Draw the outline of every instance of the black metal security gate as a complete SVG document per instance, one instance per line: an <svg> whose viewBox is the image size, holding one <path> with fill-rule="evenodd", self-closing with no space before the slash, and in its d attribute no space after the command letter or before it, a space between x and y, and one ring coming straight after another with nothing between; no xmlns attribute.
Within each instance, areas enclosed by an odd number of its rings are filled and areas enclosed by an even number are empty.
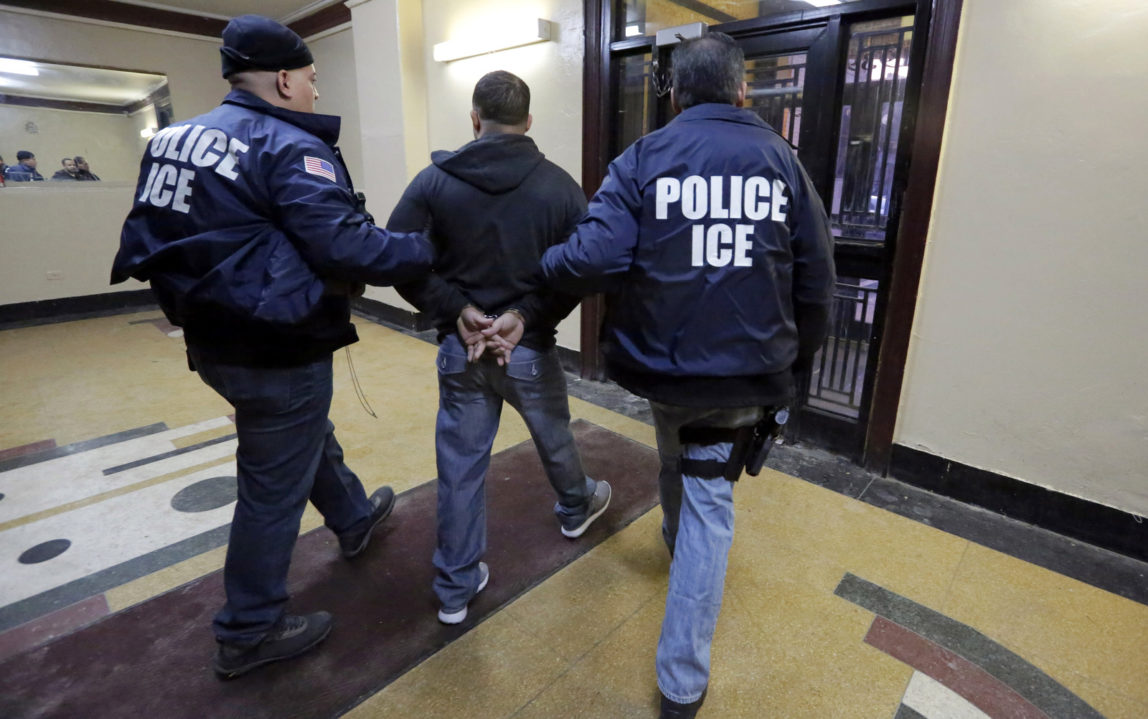
<svg viewBox="0 0 1148 719"><path fill-rule="evenodd" d="M928 21L928 4L910 0L853 0L818 8L797 0L740 1L736 0L616 0L602 11L611 40L602 44L610 84L603 103L608 110L597 128L606 150L597 158L603 175L608 162L641 135L663 126L673 118L668 98L672 44L658 45L657 36L672 37L675 26L701 22L736 39L747 55L747 105L791 142L822 196L831 215L839 279L830 336L817 355L811 375L801 383L802 405L795 428L802 438L845 452L859 452L864 438L889 281L898 207L907 174L911 122L924 49L913 45ZM583 305L583 373L591 376L598 372L596 334L603 311L600 302Z"/></svg>

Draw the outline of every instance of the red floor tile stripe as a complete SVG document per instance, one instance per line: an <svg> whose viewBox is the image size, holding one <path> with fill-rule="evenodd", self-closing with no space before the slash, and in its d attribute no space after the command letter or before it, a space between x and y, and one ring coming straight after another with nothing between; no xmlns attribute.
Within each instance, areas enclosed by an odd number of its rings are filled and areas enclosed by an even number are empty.
<svg viewBox="0 0 1148 719"><path fill-rule="evenodd" d="M54 449L57 445L55 439L50 439L0 450L0 462L12 458L36 453L47 450Z"/></svg>
<svg viewBox="0 0 1148 719"><path fill-rule="evenodd" d="M1011 688L964 658L881 616L876 616L864 641L934 679L964 698L994 719L1050 719L1047 715Z"/></svg>
<svg viewBox="0 0 1148 719"><path fill-rule="evenodd" d="M84 600L24 624L0 633L0 661L47 642L55 638L72 632L105 616L110 612L105 596L101 594Z"/></svg>

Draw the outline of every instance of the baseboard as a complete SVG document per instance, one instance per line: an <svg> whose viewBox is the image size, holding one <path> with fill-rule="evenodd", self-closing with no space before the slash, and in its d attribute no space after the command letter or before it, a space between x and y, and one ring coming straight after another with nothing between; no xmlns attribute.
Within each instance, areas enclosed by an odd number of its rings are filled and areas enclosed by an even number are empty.
<svg viewBox="0 0 1148 719"><path fill-rule="evenodd" d="M157 307L157 302L150 288L92 295L0 305L0 329L5 329L119 314Z"/></svg>
<svg viewBox="0 0 1148 719"><path fill-rule="evenodd" d="M420 332L434 328L433 324L424 313L419 313L400 308L375 300L360 296L352 301L353 310L373 321L416 332Z"/></svg>
<svg viewBox="0 0 1148 719"><path fill-rule="evenodd" d="M925 452L900 445L893 445L890 475L903 482L1037 526L1097 546L1143 561L1148 561L1148 523L1136 515L1093 502L1041 487L987 470L977 468Z"/></svg>

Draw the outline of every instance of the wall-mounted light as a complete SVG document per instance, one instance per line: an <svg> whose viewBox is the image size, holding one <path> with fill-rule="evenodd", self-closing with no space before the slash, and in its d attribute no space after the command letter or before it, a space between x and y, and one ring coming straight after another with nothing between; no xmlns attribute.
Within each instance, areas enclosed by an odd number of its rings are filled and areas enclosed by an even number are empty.
<svg viewBox="0 0 1148 719"><path fill-rule="evenodd" d="M0 73L15 74L29 76L39 76L40 73L35 62L8 58L0 58Z"/></svg>
<svg viewBox="0 0 1148 719"><path fill-rule="evenodd" d="M455 60L550 40L552 35L552 23L546 19L532 18L524 20L502 24L498 28L477 36L449 40L433 45L433 59L438 62L449 62Z"/></svg>
<svg viewBox="0 0 1148 719"><path fill-rule="evenodd" d="M157 129L153 127L149 127L139 131L140 137L146 140L149 140L157 134Z"/></svg>
<svg viewBox="0 0 1148 719"><path fill-rule="evenodd" d="M841 3L841 0L803 0L808 4L812 5L816 7L826 7L836 5Z"/></svg>

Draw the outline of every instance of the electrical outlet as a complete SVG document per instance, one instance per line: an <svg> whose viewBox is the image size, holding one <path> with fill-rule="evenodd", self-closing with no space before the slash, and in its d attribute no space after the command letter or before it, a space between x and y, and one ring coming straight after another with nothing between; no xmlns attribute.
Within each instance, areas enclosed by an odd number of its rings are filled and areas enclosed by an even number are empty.
<svg viewBox="0 0 1148 719"><path fill-rule="evenodd" d="M46 279L50 281L58 280L62 280L64 277L64 272L57 270L53 271L46 271Z"/></svg>

